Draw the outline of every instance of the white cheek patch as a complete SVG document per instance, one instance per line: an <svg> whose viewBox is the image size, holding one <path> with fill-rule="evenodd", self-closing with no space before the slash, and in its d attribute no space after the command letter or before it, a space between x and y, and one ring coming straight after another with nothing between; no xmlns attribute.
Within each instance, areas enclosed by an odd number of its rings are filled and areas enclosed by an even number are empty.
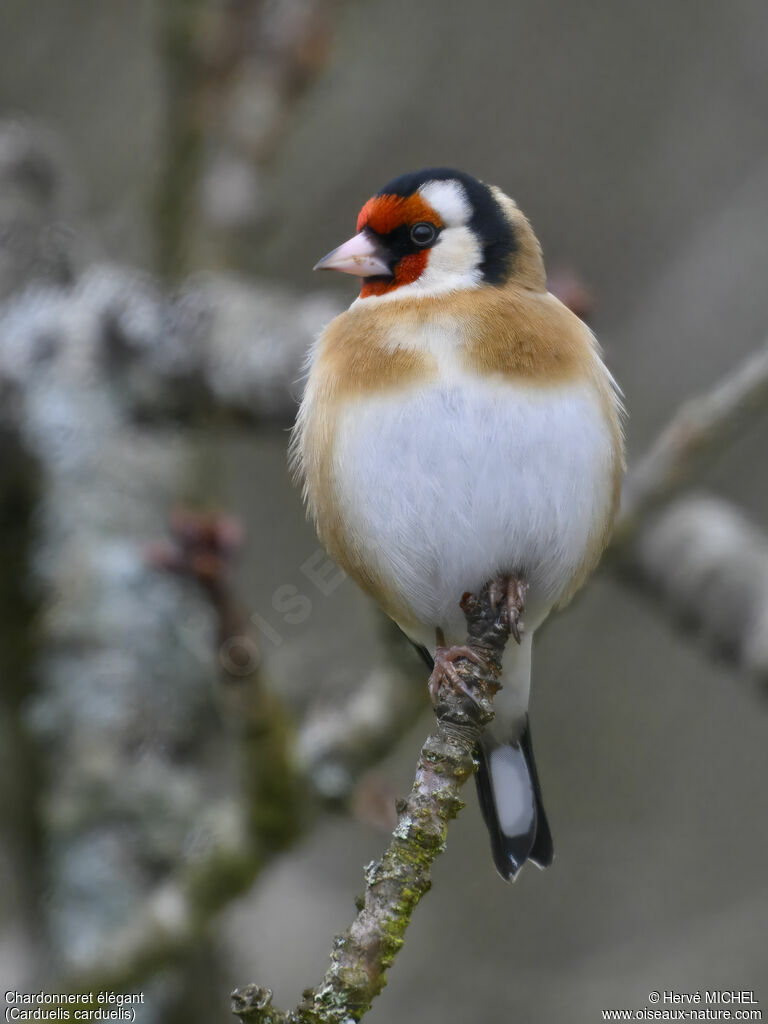
<svg viewBox="0 0 768 1024"><path fill-rule="evenodd" d="M429 250L427 269L444 274L451 274L463 276L477 270L482 259L482 251L474 233L467 227L444 228L436 244Z"/></svg>
<svg viewBox="0 0 768 1024"><path fill-rule="evenodd" d="M436 244L429 250L427 267L419 279L423 287L436 290L445 290L478 285L481 278L480 266L482 259L482 252L475 235L469 227L444 227Z"/></svg>
<svg viewBox="0 0 768 1024"><path fill-rule="evenodd" d="M434 180L426 183L419 188L419 193L422 197L436 212L446 227L462 226L467 224L471 216L471 207L462 186L459 182L450 180Z"/></svg>

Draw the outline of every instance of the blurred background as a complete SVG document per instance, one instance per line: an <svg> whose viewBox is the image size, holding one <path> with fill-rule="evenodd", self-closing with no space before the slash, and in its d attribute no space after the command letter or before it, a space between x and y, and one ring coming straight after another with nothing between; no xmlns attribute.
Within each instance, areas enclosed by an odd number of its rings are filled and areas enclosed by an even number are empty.
<svg viewBox="0 0 768 1024"><path fill-rule="evenodd" d="M752 0L644 2L373 0L5 0L0 11L0 805L0 975L3 991L93 987L146 993L138 1021L227 1021L229 989L254 979L273 988L277 1005L293 1005L324 973L333 935L350 924L365 864L384 850L395 796L405 792L431 719L422 669L367 600L325 562L285 467L303 354L315 333L356 294L353 280L311 277L312 264L351 233L359 206L393 175L427 165L455 165L505 189L529 216L542 242L553 286L578 297L627 396L630 467L686 398L704 391L765 341L768 328L768 7ZM533 733L558 858L546 874L529 869L510 887L496 877L472 792L370 1020L594 1022L602 1009L644 1007L649 990L753 989L765 1003L768 710L768 521L767 422L741 436L686 500L650 533L632 572L612 560L541 636L534 657ZM708 564L734 536L747 593ZM675 543L695 532L698 574L687 591Z"/></svg>

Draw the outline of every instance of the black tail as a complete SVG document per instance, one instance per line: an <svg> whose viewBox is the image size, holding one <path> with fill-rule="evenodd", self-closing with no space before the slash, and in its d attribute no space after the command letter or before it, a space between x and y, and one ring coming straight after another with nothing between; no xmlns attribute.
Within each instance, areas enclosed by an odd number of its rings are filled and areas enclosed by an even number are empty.
<svg viewBox="0 0 768 1024"><path fill-rule="evenodd" d="M491 838L492 853L497 870L505 880L514 879L527 859L543 869L552 863L554 852L551 834L542 801L540 787L531 742L530 730L526 719L524 731L515 743L504 744L489 736L483 737L478 745L479 767L476 777L477 788L481 810Z"/></svg>

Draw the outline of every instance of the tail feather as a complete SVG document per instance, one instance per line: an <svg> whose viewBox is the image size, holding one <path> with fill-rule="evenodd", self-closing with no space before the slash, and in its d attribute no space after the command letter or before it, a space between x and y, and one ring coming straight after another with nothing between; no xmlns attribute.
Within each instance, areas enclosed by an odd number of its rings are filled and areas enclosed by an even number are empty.
<svg viewBox="0 0 768 1024"><path fill-rule="evenodd" d="M529 770L537 811L536 820L537 824L535 841L529 854L529 859L539 867L543 869L551 865L554 858L554 847L550 828L543 804L540 783L532 746L530 728L529 724L526 720L526 727L521 737L520 742Z"/></svg>
<svg viewBox="0 0 768 1024"><path fill-rule="evenodd" d="M552 863L554 853L551 834L543 805L532 748L529 728L526 718L525 728L517 741L504 744L491 737L483 737L478 747L480 765L476 777L480 806L490 837L494 862L499 873L505 880L514 879L527 859L543 869Z"/></svg>

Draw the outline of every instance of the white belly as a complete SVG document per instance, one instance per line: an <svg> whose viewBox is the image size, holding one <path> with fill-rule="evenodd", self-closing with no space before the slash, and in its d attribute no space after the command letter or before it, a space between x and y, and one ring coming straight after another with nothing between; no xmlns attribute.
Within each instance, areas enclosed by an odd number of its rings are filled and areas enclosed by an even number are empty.
<svg viewBox="0 0 768 1024"><path fill-rule="evenodd" d="M501 572L523 572L530 584L526 621L531 631L558 600L581 567L595 529L607 514L611 499L612 439L596 396L586 385L571 385L552 390L466 379L416 391L410 396L364 398L349 406L339 422L334 467L343 519L352 542L388 585L409 606L431 640L438 625L452 643L466 635L463 617L458 605L462 594Z"/></svg>

